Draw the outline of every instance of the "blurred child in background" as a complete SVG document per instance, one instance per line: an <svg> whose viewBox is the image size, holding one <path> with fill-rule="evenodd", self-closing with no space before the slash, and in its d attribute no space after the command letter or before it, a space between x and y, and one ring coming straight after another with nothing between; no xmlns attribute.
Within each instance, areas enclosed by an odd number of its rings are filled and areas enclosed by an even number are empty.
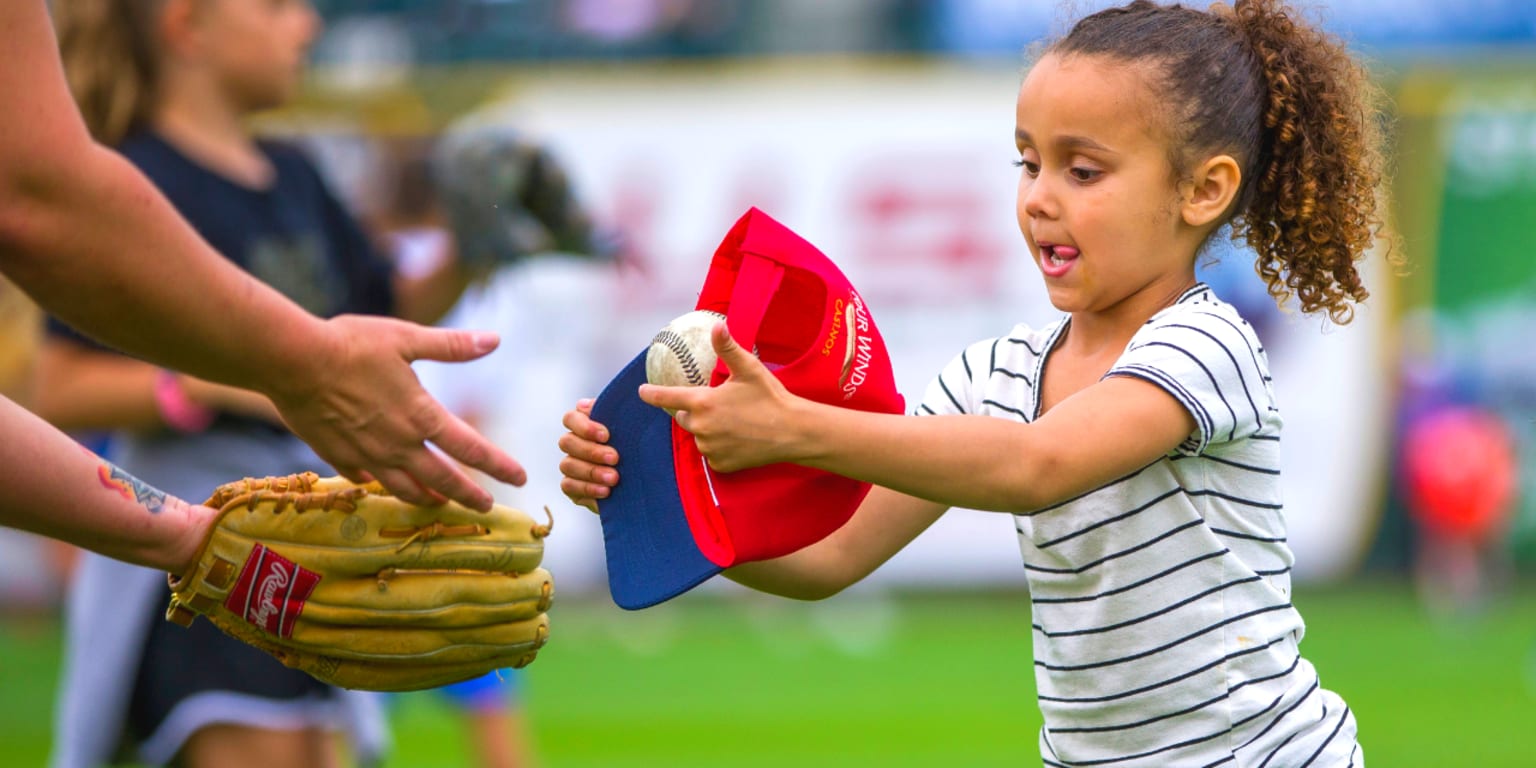
<svg viewBox="0 0 1536 768"><path fill-rule="evenodd" d="M94 135L136 164L219 253L318 316L385 313L430 324L458 299L468 280L451 258L430 273L406 279L393 272L303 154L288 146L257 139L246 127L249 114L282 105L296 90L320 22L307 0L61 0L53 6L68 80ZM214 766L333 766L349 752L361 763L375 760L385 746L384 720L373 695L330 688L219 632L207 621L183 630L162 620L168 593L165 575L91 555L84 558L67 607L67 650L52 761L59 768L100 765L120 758L153 765ZM36 411L63 429L112 429L114 460L128 471L173 495L201 500L218 484L244 476L280 475L326 468L319 458L283 426L269 402L249 392L192 379L108 351L55 321L41 356ZM345 749L335 735L349 734Z"/></svg>

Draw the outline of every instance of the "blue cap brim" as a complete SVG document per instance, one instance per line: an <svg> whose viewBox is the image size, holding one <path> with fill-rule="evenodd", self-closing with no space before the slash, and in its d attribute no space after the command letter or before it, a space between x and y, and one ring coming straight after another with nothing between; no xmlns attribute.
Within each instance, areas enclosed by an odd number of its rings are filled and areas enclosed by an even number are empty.
<svg viewBox="0 0 1536 768"><path fill-rule="evenodd" d="M611 489L610 497L597 501L604 539L609 586L613 601L623 609L636 610L657 604L690 590L723 569L704 556L695 542L684 511L673 463L671 417L662 409L643 403L636 392L646 381L645 352L640 353L604 389L593 406L592 417L610 431L609 444L617 450L620 482Z"/></svg>

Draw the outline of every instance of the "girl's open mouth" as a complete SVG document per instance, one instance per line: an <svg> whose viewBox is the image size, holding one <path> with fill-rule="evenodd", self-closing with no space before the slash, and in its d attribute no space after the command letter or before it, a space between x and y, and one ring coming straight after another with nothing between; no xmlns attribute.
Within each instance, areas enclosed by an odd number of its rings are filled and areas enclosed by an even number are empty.
<svg viewBox="0 0 1536 768"><path fill-rule="evenodd" d="M1052 277L1058 277L1067 272L1075 262L1080 253L1076 247L1042 242L1037 244L1041 255L1041 266L1046 275Z"/></svg>

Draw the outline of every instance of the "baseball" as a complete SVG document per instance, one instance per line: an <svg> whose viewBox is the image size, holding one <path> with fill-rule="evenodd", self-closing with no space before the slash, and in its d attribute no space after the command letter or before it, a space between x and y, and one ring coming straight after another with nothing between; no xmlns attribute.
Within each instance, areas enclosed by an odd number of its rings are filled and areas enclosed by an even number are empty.
<svg viewBox="0 0 1536 768"><path fill-rule="evenodd" d="M647 353L646 362L647 381L653 384L669 386L706 386L718 360L711 343L711 333L714 326L725 319L724 315L713 311L695 310L672 320L655 335Z"/></svg>

